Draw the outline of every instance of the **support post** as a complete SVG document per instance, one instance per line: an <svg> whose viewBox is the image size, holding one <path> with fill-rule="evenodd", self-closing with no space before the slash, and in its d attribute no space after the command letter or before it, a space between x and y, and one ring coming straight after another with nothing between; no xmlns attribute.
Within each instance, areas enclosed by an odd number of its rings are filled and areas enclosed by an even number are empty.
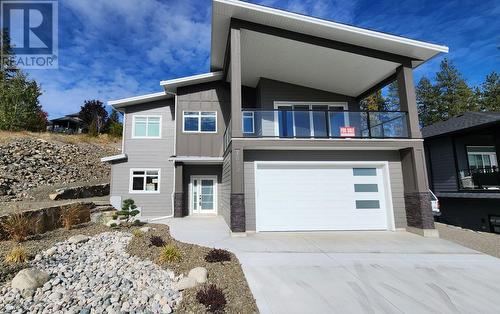
<svg viewBox="0 0 500 314"><path fill-rule="evenodd" d="M174 200L174 217L181 217L185 216L184 202L183 179L183 164L181 163L175 163L175 175Z"/></svg>
<svg viewBox="0 0 500 314"><path fill-rule="evenodd" d="M396 71L397 82L398 86L398 92L400 104L400 110L408 112L409 134L411 138L422 138L419 125L418 112L416 102L416 97L412 69L409 67L404 66L400 66Z"/></svg>
<svg viewBox="0 0 500 314"><path fill-rule="evenodd" d="M241 39L240 29L236 28L231 28L230 33L230 38L231 42L230 47L230 52L231 96L231 113L232 135L233 138L242 137L242 112L241 79L241 48L240 37Z"/></svg>
<svg viewBox="0 0 500 314"><path fill-rule="evenodd" d="M408 231L427 236L437 236L437 232L434 225L434 221L431 204L431 198L428 185L428 181L426 171L424 148L422 143L418 143L412 147L404 149L400 151L401 161L403 174L404 194Z"/></svg>
<svg viewBox="0 0 500 314"><path fill-rule="evenodd" d="M230 211L230 227L233 232L245 232L246 230L245 208L244 189L244 170L243 149L239 148L233 148L231 155L231 165L232 169L231 174L231 188Z"/></svg>

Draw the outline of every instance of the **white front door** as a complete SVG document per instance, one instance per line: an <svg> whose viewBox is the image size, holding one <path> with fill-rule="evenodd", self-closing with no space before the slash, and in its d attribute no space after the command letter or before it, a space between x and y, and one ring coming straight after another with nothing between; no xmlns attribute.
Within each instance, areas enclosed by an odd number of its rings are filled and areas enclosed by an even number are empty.
<svg viewBox="0 0 500 314"><path fill-rule="evenodd" d="M191 176L189 188L190 214L213 214L217 213L217 176Z"/></svg>

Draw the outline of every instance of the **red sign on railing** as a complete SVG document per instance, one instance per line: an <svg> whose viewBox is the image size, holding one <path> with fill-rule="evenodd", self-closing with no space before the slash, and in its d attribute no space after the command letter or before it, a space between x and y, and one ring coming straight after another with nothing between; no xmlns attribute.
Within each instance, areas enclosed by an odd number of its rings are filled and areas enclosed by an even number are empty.
<svg viewBox="0 0 500 314"><path fill-rule="evenodd" d="M343 137L355 137L355 127L340 127L340 136Z"/></svg>

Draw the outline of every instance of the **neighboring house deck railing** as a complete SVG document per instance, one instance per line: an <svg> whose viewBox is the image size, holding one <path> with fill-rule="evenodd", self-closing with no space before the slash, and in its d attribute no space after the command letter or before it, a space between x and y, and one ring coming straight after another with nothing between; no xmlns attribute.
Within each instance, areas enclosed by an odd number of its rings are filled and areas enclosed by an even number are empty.
<svg viewBox="0 0 500 314"><path fill-rule="evenodd" d="M500 192L500 173L497 167L487 167L485 168L481 168L467 169L459 170L458 174L459 178L459 186L461 190L481 190L496 191Z"/></svg>
<svg viewBox="0 0 500 314"><path fill-rule="evenodd" d="M242 116L243 136L248 137L304 138L409 138L407 112L397 111L352 111L308 110L267 110L243 109Z"/></svg>
<svg viewBox="0 0 500 314"><path fill-rule="evenodd" d="M231 139L232 128L231 125L231 120L230 120L226 129L223 136L223 143L224 151L227 149L230 143Z"/></svg>

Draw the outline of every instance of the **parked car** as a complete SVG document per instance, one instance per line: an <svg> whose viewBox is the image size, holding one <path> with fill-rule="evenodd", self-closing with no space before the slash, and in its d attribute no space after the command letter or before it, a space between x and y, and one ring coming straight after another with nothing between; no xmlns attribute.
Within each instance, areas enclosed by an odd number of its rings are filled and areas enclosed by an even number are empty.
<svg viewBox="0 0 500 314"><path fill-rule="evenodd" d="M431 201L432 211L434 216L440 216L441 214L440 209L439 200L434 193L430 190L429 190L431 197Z"/></svg>

